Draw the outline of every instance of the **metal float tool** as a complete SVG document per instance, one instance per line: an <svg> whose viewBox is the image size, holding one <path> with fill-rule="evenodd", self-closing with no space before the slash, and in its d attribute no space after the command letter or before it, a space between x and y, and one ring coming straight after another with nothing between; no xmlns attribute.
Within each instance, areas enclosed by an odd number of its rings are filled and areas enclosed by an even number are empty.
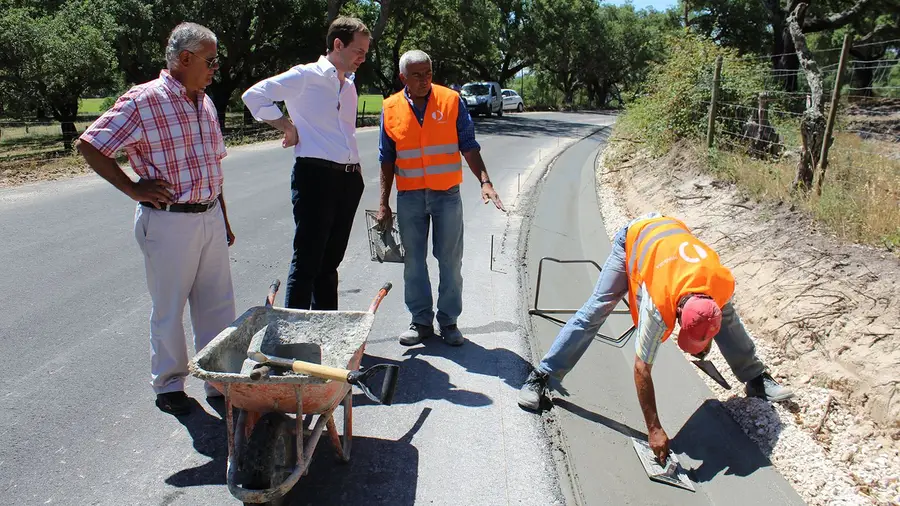
<svg viewBox="0 0 900 506"><path fill-rule="evenodd" d="M635 438L631 438L636 452L649 478L652 480L695 492L694 486L681 465L679 463L673 451L670 450L665 466L660 465L649 445L648 442Z"/></svg>

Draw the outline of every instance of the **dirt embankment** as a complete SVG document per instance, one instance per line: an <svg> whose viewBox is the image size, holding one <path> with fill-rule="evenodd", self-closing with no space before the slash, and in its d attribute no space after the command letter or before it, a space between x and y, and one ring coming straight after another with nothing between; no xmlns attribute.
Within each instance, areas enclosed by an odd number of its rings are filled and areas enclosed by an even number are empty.
<svg viewBox="0 0 900 506"><path fill-rule="evenodd" d="M735 306L757 342L759 353L775 375L799 392L795 401L771 408L759 400L742 398L742 387L729 391L713 386L713 390L741 425L810 504L900 504L900 263L890 252L840 242L816 227L810 219L787 204L750 202L735 187L701 172L698 154L687 144L678 145L665 157L656 161L627 141L612 142L598 166L598 190L608 231L627 219L654 210L675 216L686 222L704 242L715 248L737 279ZM732 385L739 384L719 355L717 364Z"/></svg>

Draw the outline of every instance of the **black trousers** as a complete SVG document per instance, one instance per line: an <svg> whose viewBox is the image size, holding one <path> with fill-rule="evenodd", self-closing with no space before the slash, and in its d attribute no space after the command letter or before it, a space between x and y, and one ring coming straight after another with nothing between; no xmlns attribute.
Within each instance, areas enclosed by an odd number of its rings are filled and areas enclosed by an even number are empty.
<svg viewBox="0 0 900 506"><path fill-rule="evenodd" d="M285 307L299 309L338 310L338 268L344 256L350 235L353 221L364 189L364 183L360 172L345 172L313 163L297 158L291 177L292 200L295 231L293 243L293 255L287 279L285 298Z"/></svg>

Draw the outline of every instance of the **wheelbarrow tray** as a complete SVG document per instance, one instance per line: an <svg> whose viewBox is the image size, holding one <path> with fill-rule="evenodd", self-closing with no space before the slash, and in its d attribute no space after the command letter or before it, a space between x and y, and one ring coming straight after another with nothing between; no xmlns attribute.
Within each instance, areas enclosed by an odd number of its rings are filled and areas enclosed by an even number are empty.
<svg viewBox="0 0 900 506"><path fill-rule="evenodd" d="M191 375L208 382L223 393L228 383L228 397L233 405L244 410L262 413L267 412L321 414L333 410L347 394L351 388L349 384L291 372L270 375L256 380L250 379L250 374L257 363L247 357L248 350L351 370L359 369L367 338L374 321L374 313L355 311L325 311L303 310L257 306L247 310L232 325L225 329L191 360L189 367ZM298 410L295 389L299 384L302 391L302 410Z"/></svg>

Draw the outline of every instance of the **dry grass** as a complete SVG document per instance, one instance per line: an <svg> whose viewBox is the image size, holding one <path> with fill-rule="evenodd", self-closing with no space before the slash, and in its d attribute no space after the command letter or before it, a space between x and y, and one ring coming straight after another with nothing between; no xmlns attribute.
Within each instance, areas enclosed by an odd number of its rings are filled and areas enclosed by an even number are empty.
<svg viewBox="0 0 900 506"><path fill-rule="evenodd" d="M829 228L835 235L844 240L883 247L900 252L900 146L893 143L860 139L855 134L838 133L830 152L828 170L821 196L800 197L790 195L790 186L794 176L798 156L796 152L788 152L775 162L752 159L742 154L721 150L708 156L709 168L721 177L733 181L756 198L762 200L792 201Z"/></svg>

